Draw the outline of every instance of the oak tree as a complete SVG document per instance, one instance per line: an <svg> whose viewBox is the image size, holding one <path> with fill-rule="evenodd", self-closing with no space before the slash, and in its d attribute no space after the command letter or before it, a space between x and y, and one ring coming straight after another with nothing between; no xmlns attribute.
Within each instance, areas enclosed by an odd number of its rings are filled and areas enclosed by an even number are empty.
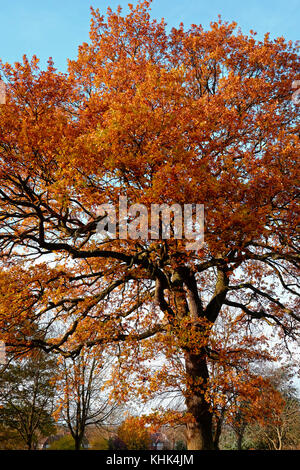
<svg viewBox="0 0 300 470"><path fill-rule="evenodd" d="M14 445L20 446L20 441L29 450L37 448L39 438L50 435L55 432L55 422L52 416L54 408L55 390L51 382L52 377L56 369L56 361L39 352L32 357L20 359L8 365L0 375L0 423L3 433L0 440L9 441L14 438Z"/></svg>
<svg viewBox="0 0 300 470"><path fill-rule="evenodd" d="M221 313L227 307L243 331L246 323L267 325L284 339L298 337L300 316L297 312L297 272L299 265L299 251L297 247L297 188L299 145L299 125L296 105L292 99L292 83L300 72L296 46L282 38L257 40L254 31L245 36L234 24L214 20L207 31L200 25L182 26L167 31L165 22L150 19L150 0L131 6L128 15L109 9L106 17L92 8L90 40L79 47L77 60L69 61L68 73L64 74L56 70L51 59L46 70L40 70L35 56L30 60L24 55L23 63L1 64L2 75L6 83L6 101L0 108L0 237L1 259L0 288L0 330L8 349L27 351L36 348L74 358L84 348L105 349L119 358L115 374L118 391L129 391L126 382L131 370L145 385L148 379L147 364L161 354L169 363L157 372L156 381L149 393L176 385L179 371L190 420L188 424L188 449L213 449L212 411L208 397L210 380L209 359L218 360L219 352L210 345ZM99 211L100 204L111 204L119 217L120 196L126 197L129 205L142 204L150 211L152 204L205 204L205 241L201 249L189 250L185 238L150 237L126 237L124 229L137 227L140 218L134 212L116 229L117 237L100 237L96 229L103 216Z"/></svg>

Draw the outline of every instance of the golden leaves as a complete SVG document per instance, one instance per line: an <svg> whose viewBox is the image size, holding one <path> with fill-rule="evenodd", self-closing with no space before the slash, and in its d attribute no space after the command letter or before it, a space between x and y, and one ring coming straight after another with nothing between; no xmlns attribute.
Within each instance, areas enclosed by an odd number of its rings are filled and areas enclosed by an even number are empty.
<svg viewBox="0 0 300 470"><path fill-rule="evenodd" d="M288 328L292 309L283 307L271 297L277 283L266 284L265 279L275 272L282 287L293 294L296 231L299 137L297 115L290 97L298 65L295 47L280 40L259 42L235 30L236 23L213 22L208 32L196 24L186 31L182 25L168 33L164 22L150 21L148 0L131 7L128 15L109 9L106 18L97 10L92 10L91 41L80 46L77 60L69 61L68 74L57 73L51 60L46 71L40 71L36 57L14 65L0 64L8 83L6 104L0 108L0 242L3 253L3 269L0 276L0 326L8 342L32 346L45 341L48 348L64 354L80 353L82 346L106 348L118 359L110 381L121 400L138 392L146 400L160 390L168 391L177 387L185 397L195 391L217 408L226 403L230 389L244 396L250 394L262 406L256 394L260 381L257 377L248 383L239 368L248 372L247 361L271 358L264 350L265 338L247 335L252 305L260 310L252 312L255 319L269 318ZM187 253L184 242L176 240L98 240L95 231L97 208L102 203L117 204L121 195L150 207L152 203L205 204L205 244L201 252ZM235 316L225 310L221 296L214 296L218 269L230 278L232 291L244 301L244 310ZM210 365L211 381L203 374L188 374L183 356L187 353ZM189 280L185 275L173 282L172 277L177 267L184 267L194 283L194 300L197 304L197 315L191 314L187 300ZM220 323L213 327L204 316L210 298L218 306ZM165 302L161 312L154 302L154 280L164 279L162 292ZM246 290L248 281L261 288L263 293ZM291 274L285 274L291 259Z"/></svg>

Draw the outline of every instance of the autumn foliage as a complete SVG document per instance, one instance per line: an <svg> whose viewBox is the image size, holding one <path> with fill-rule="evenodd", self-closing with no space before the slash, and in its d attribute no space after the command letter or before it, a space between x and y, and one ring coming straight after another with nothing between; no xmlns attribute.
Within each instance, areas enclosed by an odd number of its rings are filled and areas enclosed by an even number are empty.
<svg viewBox="0 0 300 470"><path fill-rule="evenodd" d="M138 417L130 416L119 426L117 434L119 439L124 443L126 449L131 450L148 450L151 444L150 433L145 426L144 422Z"/></svg>
<svg viewBox="0 0 300 470"><path fill-rule="evenodd" d="M296 106L291 99L293 83L300 71L296 47L282 38L257 40L254 33L243 35L235 23L213 22L207 31L197 24L187 29L182 25L167 32L165 22L150 19L150 1L131 6L127 16L109 9L106 18L92 8L90 42L80 45L77 59L69 62L68 72L64 74L56 70L50 58L47 70L40 70L36 56L13 65L1 64L1 73L7 83L6 105L0 105L0 235L1 257L0 289L0 331L9 351L26 351L36 348L73 358L85 348L104 349L117 359L111 381L122 400L138 391L145 400L159 392L179 389L191 418L188 427L189 449L213 448L212 414L217 406L222 405L220 374L215 379L214 370L224 370L223 382L243 388L251 385L235 372L241 364L258 356L263 339L256 328L259 324L280 338L296 339L299 332L299 319L296 282L299 264L299 253L297 249L299 125ZM186 251L185 239L98 239L96 230L99 204L108 203L118 208L119 196L126 196L130 204L205 204L205 243L200 251ZM224 315L228 315L235 330L236 345L225 344L225 333L221 334Z"/></svg>

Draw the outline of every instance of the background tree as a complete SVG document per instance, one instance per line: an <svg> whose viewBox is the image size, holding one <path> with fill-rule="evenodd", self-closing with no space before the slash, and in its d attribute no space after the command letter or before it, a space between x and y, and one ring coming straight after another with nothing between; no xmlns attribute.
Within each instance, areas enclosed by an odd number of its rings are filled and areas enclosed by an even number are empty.
<svg viewBox="0 0 300 470"><path fill-rule="evenodd" d="M283 405L280 410L276 409L273 405L272 401L264 405L270 410L269 417L263 422L253 423L249 431L253 443L256 447L274 450L278 450L294 448L298 448L300 443L300 406L299 393L295 386L293 379L293 364L288 364L284 366L267 370L264 372L268 379L281 395L284 401Z"/></svg>
<svg viewBox="0 0 300 470"><path fill-rule="evenodd" d="M67 426L75 443L75 449L80 450L82 446L82 442L88 427L106 425L114 423L119 416L121 409L119 405L111 403L107 390L105 390L104 384L108 377L110 363L108 358L104 356L101 358L95 356L92 350L82 351L79 356L68 359L61 359L58 372L53 380L56 388L58 398L57 405L54 415L58 421Z"/></svg>
<svg viewBox="0 0 300 470"><path fill-rule="evenodd" d="M248 325L247 319L241 319L237 322L229 310L224 309L218 319L218 326L216 333L211 342L211 353L218 350L218 360L209 360L210 376L210 390L211 404L214 414L214 448L219 449L219 443L224 425L231 426L237 436L237 449L241 451L244 436L247 429L252 423L260 423L260 425L277 421L277 416L283 411L284 401L281 393L265 371L269 369L271 365L276 364L279 354L274 351L269 343L269 339L256 329ZM244 336L240 331L244 325Z"/></svg>
<svg viewBox="0 0 300 470"><path fill-rule="evenodd" d="M299 329L297 278L299 263L296 226L297 214L299 131L296 106L291 99L293 82L300 70L296 47L282 38L270 40L268 33L261 42L237 30L235 23L212 22L208 31L195 24L186 30L182 25L167 32L165 22L152 20L149 13L150 1L131 6L128 15L109 9L106 20L98 10L92 10L91 41L80 46L77 60L70 61L67 75L56 72L51 58L46 71L39 70L37 58L0 66L7 85L6 104L0 108L0 216L1 220L0 331L9 349L40 349L75 358L84 347L104 348L119 357L115 377L118 390L125 397L131 392L132 376L144 382L150 374L149 363L160 353L170 364L156 373L156 390L168 390L180 382L190 419L188 425L188 449L214 449L210 398L209 343L221 311L228 307L243 331L245 320L278 329L278 339L298 337ZM139 239L139 220L136 213L130 213L124 227L117 225L117 239L98 237L96 227L103 216L96 209L103 203L113 204L119 217L119 196L127 196L128 205L143 202L150 214L151 204L205 204L205 243L201 250L191 250L174 234L169 238ZM137 236L129 238L124 233L129 226ZM180 368L177 360L179 351L182 359ZM32 324L39 326L33 335Z"/></svg>
<svg viewBox="0 0 300 470"><path fill-rule="evenodd" d="M55 432L55 423L52 415L54 404L55 391L50 382L52 377L55 372L55 361L41 353L37 353L34 357L24 358L9 365L0 375L0 421L2 429L6 429L4 436L4 440L7 432L16 433L23 442L28 450L35 448L38 442L38 437L47 436Z"/></svg>
<svg viewBox="0 0 300 470"><path fill-rule="evenodd" d="M299 398L293 397L295 398L288 398L282 412L278 415L276 420L270 420L263 426L254 426L251 430L252 437L256 429L254 440L255 445L272 450L292 449L299 448L300 418L300 407Z"/></svg>
<svg viewBox="0 0 300 470"><path fill-rule="evenodd" d="M117 436L120 441L124 443L126 449L131 450L149 450L151 441L150 436L149 430L145 426L144 422L139 417L129 416L119 427L117 432Z"/></svg>

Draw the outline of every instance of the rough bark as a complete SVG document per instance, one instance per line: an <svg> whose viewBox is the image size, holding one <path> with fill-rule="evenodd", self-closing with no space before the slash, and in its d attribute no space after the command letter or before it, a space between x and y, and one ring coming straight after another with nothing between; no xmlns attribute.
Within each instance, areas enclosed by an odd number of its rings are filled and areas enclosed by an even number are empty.
<svg viewBox="0 0 300 470"><path fill-rule="evenodd" d="M80 450L82 446L82 438L81 436L77 436L74 438L75 446L75 450Z"/></svg>
<svg viewBox="0 0 300 470"><path fill-rule="evenodd" d="M205 357L201 355L195 355L186 353L186 370L191 379L191 385L189 388L186 398L187 411L192 417L191 421L187 424L187 446L188 450L213 450L214 448L212 425L212 414L208 403L205 398L205 391L208 381L208 371ZM196 386L194 383L200 381L202 386Z"/></svg>
<svg viewBox="0 0 300 470"><path fill-rule="evenodd" d="M223 417L223 411L220 417L216 417L216 424L214 436L214 446L215 450L219 450L219 444L222 431Z"/></svg>

